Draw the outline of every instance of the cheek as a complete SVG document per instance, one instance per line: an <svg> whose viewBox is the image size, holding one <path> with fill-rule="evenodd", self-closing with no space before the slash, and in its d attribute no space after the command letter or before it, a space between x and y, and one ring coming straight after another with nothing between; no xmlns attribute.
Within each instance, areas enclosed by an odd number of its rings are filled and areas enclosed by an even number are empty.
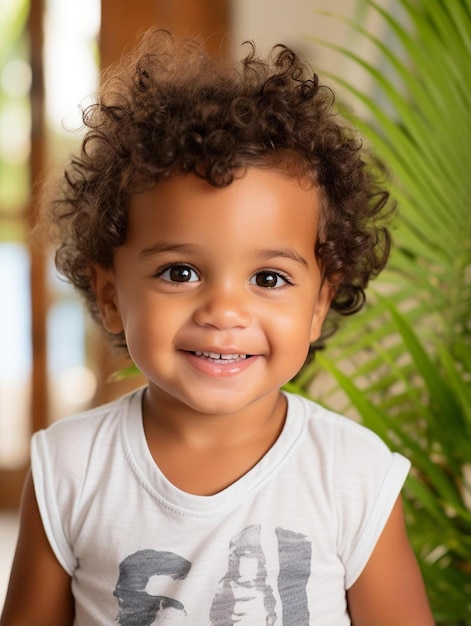
<svg viewBox="0 0 471 626"><path fill-rule="evenodd" d="M122 312L123 325L128 344L131 349L133 344L141 349L154 348L159 345L168 344L185 321L185 308L176 301L166 299L151 293L143 297L136 296Z"/></svg>
<svg viewBox="0 0 471 626"><path fill-rule="evenodd" d="M292 341L299 342L305 341L309 342L310 333L313 320L315 316L315 306L313 303L313 299L309 294L302 298L298 298L287 304L286 309L273 316L273 321L286 336L290 336Z"/></svg>
<svg viewBox="0 0 471 626"><path fill-rule="evenodd" d="M278 345L278 349L283 353L283 358L291 362L294 367L300 366L304 363L311 341L311 325L312 317L310 309L300 303L293 303L293 310L296 313L276 314L272 315L270 319L272 326L271 334L273 342Z"/></svg>

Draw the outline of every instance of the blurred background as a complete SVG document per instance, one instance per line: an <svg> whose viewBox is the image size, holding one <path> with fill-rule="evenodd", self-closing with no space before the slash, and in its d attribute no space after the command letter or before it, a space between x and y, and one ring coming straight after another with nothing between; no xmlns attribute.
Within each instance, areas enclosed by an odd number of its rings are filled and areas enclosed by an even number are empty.
<svg viewBox="0 0 471 626"><path fill-rule="evenodd" d="M339 100L351 100L352 88L370 98L356 97L355 112L381 122L384 110L396 120L383 137L405 128L400 121L415 105L421 93L410 96L405 109L381 82L396 69L400 75L399 93L413 92L417 74L410 83L397 67L411 51L401 34L402 25L413 23L419 32L413 13L404 10L405 0L380 0L375 10L364 9L368 2L357 0L116 0L0 0L0 606L1 610L17 532L17 509L27 468L30 434L66 415L111 399L143 382L139 377L118 381L109 376L128 364L110 351L88 318L76 293L56 274L51 254L42 254L31 242L30 233L36 219L37 199L44 174L58 168L80 143L81 111L87 105L99 80L100 70L119 58L141 32L153 24L184 36L201 35L212 55L239 55L241 42L251 38L263 52L278 42L292 46L322 75L337 75ZM442 487L448 498L438 511L429 499L413 500L408 513L423 531L415 549L424 553L424 566L449 568L450 550L457 554L459 575L449 587L462 591L461 613L452 624L471 624L463 615L471 616L463 581L471 577L471 541L463 548L471 526L468 491L471 480L471 452L468 446L443 474L459 474L459 481L447 491L440 475L432 485L436 503ZM394 257L402 279L423 268L421 285L397 290L399 273L391 282L404 311L411 312L411 292L436 310L440 307L430 295L432 289L447 298L443 287L456 284L444 274L439 281L440 261L432 264L430 253L417 258L409 251L435 235L418 222L404 235L405 249ZM401 363L401 371L389 372L381 389L400 398L412 393L407 383L424 390L419 401L424 406L427 388L435 385L413 366L417 358L397 324L393 331L406 347L400 353L393 341L390 320L372 323L371 329L390 328L384 344L366 346L368 354L394 349L384 361ZM389 441L390 429L380 433L386 440L417 459L417 482L429 486L430 458L438 467L444 458L439 423L434 432L424 426L416 437L402 421ZM457 227L460 235L466 234L467 256L460 261L460 293L466 295L467 309L458 308L463 319L464 346L469 346L471 293L469 195L463 187L466 204L452 203L467 220ZM436 8L438 25L445 6L458 7L451 23L463 39L466 58L471 64L470 0L433 1L410 3ZM339 374L335 385L318 376L314 382L328 404L355 417L360 413L372 415L369 405L356 404L347 383L338 400ZM458 345L452 365L459 363L459 384L455 383L455 395L465 399L467 421L458 439L468 436L471 419L469 357ZM377 374L372 387L366 390L367 367L350 362L345 368L353 380L358 369L358 384L368 401L379 403ZM437 553L435 539L424 540L426 526L450 530L450 548ZM414 314L410 318L411 327L430 329L424 340L428 351L431 334L443 331L427 312L424 326ZM429 51L436 29L429 32L430 15L424 15L424 42L418 46L417 59L421 51ZM457 127L455 144L470 145L469 128ZM424 160L419 156L416 164L398 161L396 171L406 175ZM299 389L312 388L314 374L310 371L296 383ZM470 91L457 93L459 115L470 109L463 103ZM457 159L457 168L469 178L469 158ZM372 318L365 317L355 336L374 337L365 331ZM455 64L445 68L442 74L459 76L465 72ZM399 184L397 194L406 208L413 194L404 194ZM466 524L457 536L456 508ZM449 513L454 488L459 496L453 514ZM338 372L320 359L334 382ZM437 586L437 606L448 591ZM440 39L456 40L452 27ZM445 243L443 228L438 219L436 231ZM423 444L420 450L409 449L419 438ZM394 166L396 154L386 152L385 156ZM436 615L446 616L446 599ZM424 176L432 197L439 197ZM386 313L373 310L376 321ZM426 511L426 523L415 514ZM355 20L358 28L352 29L347 20ZM348 54L337 51L335 47L346 47ZM431 153L422 142L422 154ZM457 322L448 320L448 327L457 327ZM433 249L440 249L440 243L432 242ZM394 387L394 381L402 380L402 386ZM392 51L397 62L387 59ZM443 119L442 109L434 120ZM405 268L405 258L414 270ZM459 11L469 19L463 23ZM390 405L380 411L390 412Z"/></svg>

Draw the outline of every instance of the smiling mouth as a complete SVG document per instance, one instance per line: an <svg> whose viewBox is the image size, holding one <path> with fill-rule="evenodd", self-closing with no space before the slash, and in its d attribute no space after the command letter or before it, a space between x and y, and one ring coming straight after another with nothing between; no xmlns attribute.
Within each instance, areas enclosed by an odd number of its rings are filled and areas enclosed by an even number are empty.
<svg viewBox="0 0 471 626"><path fill-rule="evenodd" d="M247 354L225 354L217 353L209 351L194 351L191 353L198 357L206 359L212 362L223 364L232 363L247 359L253 355Z"/></svg>

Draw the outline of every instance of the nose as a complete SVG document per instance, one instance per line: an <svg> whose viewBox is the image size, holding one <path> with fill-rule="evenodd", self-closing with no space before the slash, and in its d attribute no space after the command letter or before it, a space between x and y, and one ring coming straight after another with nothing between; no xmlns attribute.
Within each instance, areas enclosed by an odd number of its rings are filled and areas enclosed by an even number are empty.
<svg viewBox="0 0 471 626"><path fill-rule="evenodd" d="M224 330L236 328L245 328L251 323L252 315L249 309L247 299L247 294L242 293L242 290L237 290L227 286L221 288L214 288L205 293L195 310L193 316L193 321L198 325L204 327L211 327L220 330Z"/></svg>

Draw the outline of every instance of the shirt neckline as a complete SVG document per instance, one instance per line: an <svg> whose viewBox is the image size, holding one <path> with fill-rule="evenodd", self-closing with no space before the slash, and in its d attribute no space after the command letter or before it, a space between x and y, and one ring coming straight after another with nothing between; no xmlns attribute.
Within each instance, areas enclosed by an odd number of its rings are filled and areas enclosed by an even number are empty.
<svg viewBox="0 0 471 626"><path fill-rule="evenodd" d="M181 515L200 517L216 516L237 507L241 500L247 498L273 476L274 472L283 464L298 441L305 426L305 416L302 407L302 399L298 396L284 392L287 402L287 415L282 431L272 447L256 465L238 480L217 494L206 496L195 495L182 491L171 483L156 464L149 450L145 436L142 415L142 400L146 387L139 389L128 397L127 408L123 413L121 434L124 450L132 469L142 486L162 505Z"/></svg>

